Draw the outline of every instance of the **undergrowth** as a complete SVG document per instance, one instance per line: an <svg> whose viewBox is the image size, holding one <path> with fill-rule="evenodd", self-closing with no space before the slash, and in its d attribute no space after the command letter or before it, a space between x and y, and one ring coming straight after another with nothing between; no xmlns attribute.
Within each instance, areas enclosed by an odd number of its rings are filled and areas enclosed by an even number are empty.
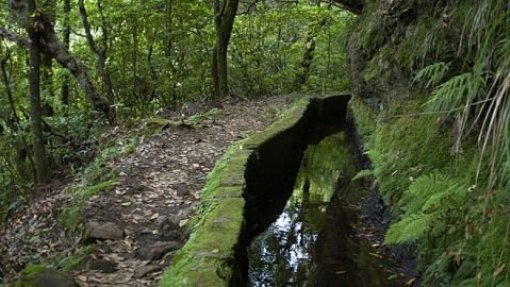
<svg viewBox="0 0 510 287"><path fill-rule="evenodd" d="M467 141L461 154L451 154L451 132L440 124L441 115L421 114L424 99L402 103L396 103L376 116L358 97L350 105L356 116L356 126L362 136L365 150L373 165L373 170L364 172L375 176L385 201L392 206L395 220L387 232L385 244L413 243L417 246L418 256L418 270L423 276L423 286L495 286L508 283L508 272L506 266L510 249L505 240L508 236L508 227L509 197L499 189L486 193L481 177L476 178L480 153L475 141ZM489 176L489 172L484 172L485 179Z"/></svg>
<svg viewBox="0 0 510 287"><path fill-rule="evenodd" d="M77 177L76 181L68 187L68 191L72 194L73 198L72 203L65 207L59 215L59 222L69 231L74 232L81 220L80 213L81 208L86 201L91 197L101 192L111 190L117 185L118 179L118 172L114 169L113 162L116 158L130 154L134 151L138 142L138 136L128 138L118 138L114 141L110 142L106 146L96 157Z"/></svg>
<svg viewBox="0 0 510 287"><path fill-rule="evenodd" d="M374 174L386 203L393 205L394 223L388 230L385 244L414 243L417 248L419 270L422 286L510 286L510 194L510 115L510 8L507 1L501 0L475 2L466 0L442 1L413 0L409 1L393 1L387 5L371 1L351 41L356 42L364 61L360 66L364 90L357 91L366 99L356 98L351 104L358 130L362 134L365 150L373 164L373 170L359 175ZM396 78L405 84L395 89L394 83L384 85L384 81ZM378 106L374 106L372 97L377 97Z"/></svg>

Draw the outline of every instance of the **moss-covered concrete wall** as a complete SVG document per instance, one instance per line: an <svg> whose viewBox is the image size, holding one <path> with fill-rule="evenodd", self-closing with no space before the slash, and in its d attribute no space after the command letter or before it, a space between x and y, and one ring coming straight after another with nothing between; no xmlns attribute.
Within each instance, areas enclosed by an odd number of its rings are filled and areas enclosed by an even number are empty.
<svg viewBox="0 0 510 287"><path fill-rule="evenodd" d="M307 140L308 132L316 122L333 121L341 124L345 119L349 95L319 97L300 99L282 118L267 129L231 146L224 156L219 160L209 176L208 181L201 194L201 203L192 233L187 243L176 256L171 266L165 273L159 286L237 286L243 284L247 265L245 250L251 239L274 220L274 216L280 212L290 194Z"/></svg>

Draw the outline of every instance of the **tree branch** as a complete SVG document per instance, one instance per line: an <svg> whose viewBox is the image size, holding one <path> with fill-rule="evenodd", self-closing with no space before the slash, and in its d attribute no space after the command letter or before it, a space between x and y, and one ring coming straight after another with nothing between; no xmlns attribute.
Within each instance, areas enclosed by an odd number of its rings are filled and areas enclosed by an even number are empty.
<svg viewBox="0 0 510 287"><path fill-rule="evenodd" d="M5 39L14 43L20 47L21 48L26 49L29 47L30 43L29 39L23 37L13 32L2 27L0 27L0 39Z"/></svg>
<svg viewBox="0 0 510 287"><path fill-rule="evenodd" d="M99 55L101 52L100 48L98 46L93 38L91 31L91 27L89 22L88 17L85 6L84 5L84 0L79 0L79 9L82 20L82 21L86 35L86 38L89 45L94 52Z"/></svg>

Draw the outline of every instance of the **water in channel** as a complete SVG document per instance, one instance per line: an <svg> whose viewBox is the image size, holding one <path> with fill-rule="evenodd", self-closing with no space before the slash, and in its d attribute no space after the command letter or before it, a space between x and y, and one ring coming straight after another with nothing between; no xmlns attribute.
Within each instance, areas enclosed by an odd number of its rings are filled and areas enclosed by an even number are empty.
<svg viewBox="0 0 510 287"><path fill-rule="evenodd" d="M350 179L357 173L353 151L344 132L338 132L324 138L316 144L311 144L306 149L292 194L280 216L262 233L253 240L249 248L248 286L341 286L364 287L391 286L387 279L392 276L385 268L384 259L378 254L370 242L359 235L362 225L359 221L359 203L363 194L360 185Z"/></svg>

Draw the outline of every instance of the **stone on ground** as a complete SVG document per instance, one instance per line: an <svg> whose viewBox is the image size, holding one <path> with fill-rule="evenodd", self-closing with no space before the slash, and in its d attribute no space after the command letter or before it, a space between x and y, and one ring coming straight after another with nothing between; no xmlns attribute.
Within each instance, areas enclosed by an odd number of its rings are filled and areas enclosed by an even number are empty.
<svg viewBox="0 0 510 287"><path fill-rule="evenodd" d="M92 239L115 240L119 240L124 238L124 231L121 227L116 224L112 222L106 222L102 223L93 221L86 224L85 227L85 239Z"/></svg>

